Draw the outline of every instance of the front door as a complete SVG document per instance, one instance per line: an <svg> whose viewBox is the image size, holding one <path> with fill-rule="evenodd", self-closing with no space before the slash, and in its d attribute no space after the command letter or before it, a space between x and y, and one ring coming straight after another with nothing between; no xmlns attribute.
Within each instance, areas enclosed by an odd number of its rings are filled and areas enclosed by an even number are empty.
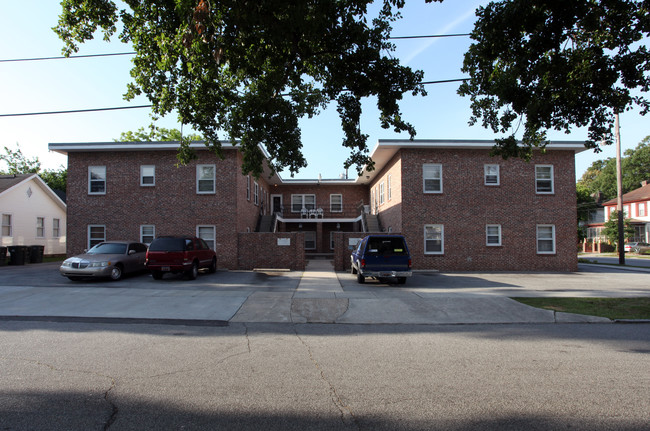
<svg viewBox="0 0 650 431"><path fill-rule="evenodd" d="M272 207L272 212L275 213L282 213L282 195L271 195Z"/></svg>

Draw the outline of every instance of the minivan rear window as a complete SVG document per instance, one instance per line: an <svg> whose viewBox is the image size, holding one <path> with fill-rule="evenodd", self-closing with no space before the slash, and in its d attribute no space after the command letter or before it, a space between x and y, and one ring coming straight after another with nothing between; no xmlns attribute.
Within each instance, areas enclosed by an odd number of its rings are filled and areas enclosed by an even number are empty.
<svg viewBox="0 0 650 431"><path fill-rule="evenodd" d="M151 243L149 247L149 251L185 251L185 240L182 238L157 238Z"/></svg>
<svg viewBox="0 0 650 431"><path fill-rule="evenodd" d="M366 248L366 253L385 256L398 255L409 255L405 244L403 238L383 238L378 237L368 239L368 244Z"/></svg>

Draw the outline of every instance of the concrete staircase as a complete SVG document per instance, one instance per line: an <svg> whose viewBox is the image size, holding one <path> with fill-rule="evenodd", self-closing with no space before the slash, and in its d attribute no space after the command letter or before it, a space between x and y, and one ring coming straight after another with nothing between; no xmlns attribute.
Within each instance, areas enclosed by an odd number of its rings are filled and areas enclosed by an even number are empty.
<svg viewBox="0 0 650 431"><path fill-rule="evenodd" d="M381 228L379 222L378 215L367 214L365 215L366 219L366 228L367 232L381 232Z"/></svg>

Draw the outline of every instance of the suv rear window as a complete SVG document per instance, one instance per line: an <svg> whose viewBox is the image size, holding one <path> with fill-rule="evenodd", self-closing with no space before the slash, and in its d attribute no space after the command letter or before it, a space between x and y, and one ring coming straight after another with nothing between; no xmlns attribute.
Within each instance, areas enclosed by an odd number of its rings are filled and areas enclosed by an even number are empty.
<svg viewBox="0 0 650 431"><path fill-rule="evenodd" d="M185 239L181 238L157 238L150 244L149 249L151 251L185 251Z"/></svg>
<svg viewBox="0 0 650 431"><path fill-rule="evenodd" d="M408 253L403 238L386 238L376 237L374 238L370 237L366 249L366 254L373 254L385 256L400 255L408 255Z"/></svg>

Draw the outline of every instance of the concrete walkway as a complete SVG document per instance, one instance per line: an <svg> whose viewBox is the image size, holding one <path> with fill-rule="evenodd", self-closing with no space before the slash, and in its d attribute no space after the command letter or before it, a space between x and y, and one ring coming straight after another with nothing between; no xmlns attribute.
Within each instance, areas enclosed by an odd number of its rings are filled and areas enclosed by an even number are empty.
<svg viewBox="0 0 650 431"><path fill-rule="evenodd" d="M44 287L36 285L30 286L0 285L0 320L53 318L60 319L129 319L195 324L224 324L230 322L309 323L383 324L484 324L587 322L610 322L606 319L542 310L524 305L505 296L493 295L460 295L442 292L420 292L397 285L391 286L371 284L359 285L348 280L349 274L335 274L332 263L326 260L311 260L300 277L300 281L296 288L286 287L296 281L297 273L290 273L279 288L258 288L254 285L230 286L204 278L204 283L190 282L178 287L171 287L152 282L149 276L143 276L130 280L119 287L109 282L90 285Z"/></svg>

